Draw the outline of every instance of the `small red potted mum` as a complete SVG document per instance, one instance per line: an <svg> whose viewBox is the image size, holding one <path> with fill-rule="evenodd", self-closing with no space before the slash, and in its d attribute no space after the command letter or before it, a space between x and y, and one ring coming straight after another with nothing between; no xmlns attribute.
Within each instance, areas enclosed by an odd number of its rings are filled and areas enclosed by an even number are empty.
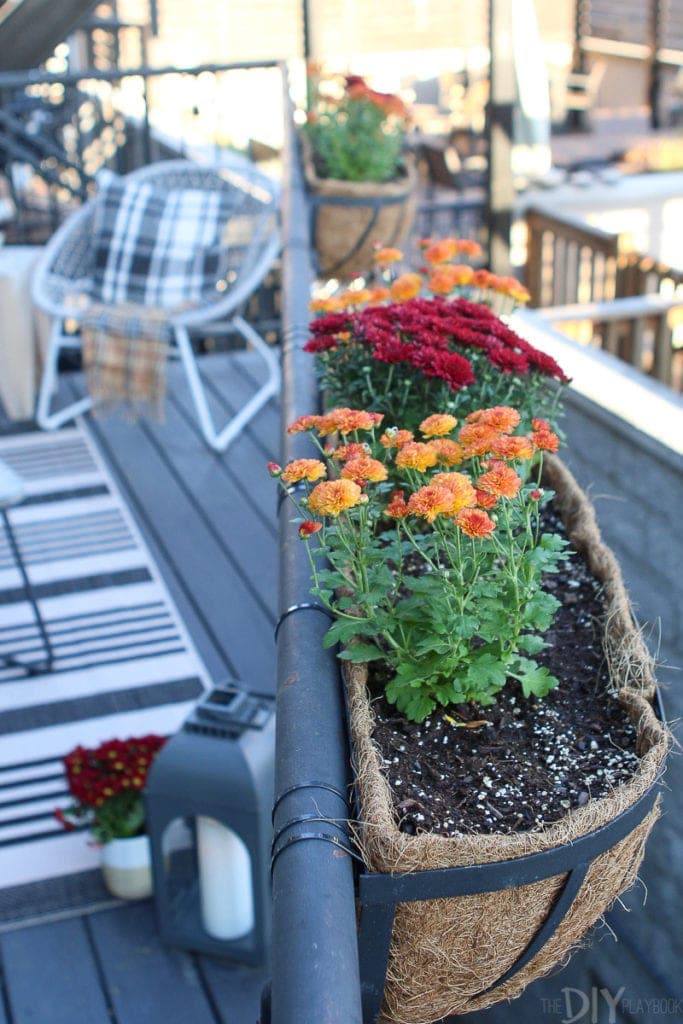
<svg viewBox="0 0 683 1024"><path fill-rule="evenodd" d="M75 801L71 806L55 811L56 817L67 830L88 826L97 844L101 845L104 880L112 894L121 898L138 899L152 895L152 885L149 839L145 831L145 818L142 794L152 762L166 739L155 734L123 740L115 739L104 742L95 748L77 747L64 757L64 764L70 792Z"/></svg>

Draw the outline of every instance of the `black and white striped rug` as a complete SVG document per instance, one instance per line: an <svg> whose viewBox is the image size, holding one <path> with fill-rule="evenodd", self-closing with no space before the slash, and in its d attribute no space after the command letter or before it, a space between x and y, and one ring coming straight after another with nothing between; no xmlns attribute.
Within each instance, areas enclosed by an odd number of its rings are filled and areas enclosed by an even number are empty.
<svg viewBox="0 0 683 1024"><path fill-rule="evenodd" d="M73 426L54 433L31 432L0 438L0 456L25 480L26 500L7 511L52 644L55 659L48 674L27 676L24 670L0 661L0 888L21 891L18 887L88 871L99 865L99 851L89 844L88 832L64 833L54 818L54 809L70 803L60 758L77 744L92 745L108 738L174 731L208 683L207 674L135 524L84 426ZM25 662L41 658L41 640L4 524L0 518L0 654Z"/></svg>

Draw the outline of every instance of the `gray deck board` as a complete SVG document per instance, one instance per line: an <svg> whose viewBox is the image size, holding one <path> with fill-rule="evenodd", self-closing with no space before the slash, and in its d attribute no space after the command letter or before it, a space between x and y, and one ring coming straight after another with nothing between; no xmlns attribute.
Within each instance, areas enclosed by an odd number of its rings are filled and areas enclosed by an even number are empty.
<svg viewBox="0 0 683 1024"><path fill-rule="evenodd" d="M274 404L263 411L258 430L245 431L223 455L212 454L199 433L179 365L169 369L169 394L165 423L131 422L120 416L90 418L90 424L101 448L130 503L191 632L212 673L219 677L231 674L270 690L274 685L275 652L273 634L275 619L276 567L275 493L264 467L277 435L278 415ZM248 354L208 357L215 388L226 393L231 408L240 407L245 390L254 389L245 376L232 370L235 360L250 364ZM271 438L261 439L261 428L270 432ZM80 391L81 383L76 379L72 391Z"/></svg>
<svg viewBox="0 0 683 1024"><path fill-rule="evenodd" d="M72 919L0 935L0 946L12 1024L74 1024L81 1021L88 1024L111 1024L106 998L101 985L96 960L82 919Z"/></svg>
<svg viewBox="0 0 683 1024"><path fill-rule="evenodd" d="M261 992L266 979L266 970L239 966L208 957L198 957L198 967L219 1017L221 1024L256 1024L259 1014Z"/></svg>
<svg viewBox="0 0 683 1024"><path fill-rule="evenodd" d="M190 955L163 947L159 942L151 904L144 902L126 908L110 910L91 916L88 923L117 1020L126 1024L216 1024L216 1018L206 997L201 979Z"/></svg>

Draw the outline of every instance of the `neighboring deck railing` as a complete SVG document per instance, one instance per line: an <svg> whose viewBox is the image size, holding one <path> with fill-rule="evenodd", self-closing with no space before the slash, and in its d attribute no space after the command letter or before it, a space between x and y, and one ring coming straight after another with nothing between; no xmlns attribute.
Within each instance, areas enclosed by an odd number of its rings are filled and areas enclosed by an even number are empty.
<svg viewBox="0 0 683 1024"><path fill-rule="evenodd" d="M550 323L562 323L564 333L577 340L599 346L677 390L683 389L683 349L676 331L677 321L683 321L683 315L676 312L683 308L683 273L638 253L625 251L625 240L619 235L602 230L564 213L560 216L530 208L526 214L527 236L526 284L531 294L531 304Z"/></svg>

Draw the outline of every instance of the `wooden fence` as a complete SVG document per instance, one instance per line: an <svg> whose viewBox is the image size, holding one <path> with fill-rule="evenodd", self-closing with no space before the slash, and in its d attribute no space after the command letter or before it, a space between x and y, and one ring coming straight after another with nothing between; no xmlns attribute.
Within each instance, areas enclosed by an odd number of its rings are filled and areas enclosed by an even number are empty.
<svg viewBox="0 0 683 1024"><path fill-rule="evenodd" d="M544 320L561 325L563 332L581 342L601 347L679 391L683 388L683 273L633 251L626 251L624 237L594 227L563 213L561 217L536 209L529 209L526 214L527 236L526 284L531 294L531 306L541 309Z"/></svg>

